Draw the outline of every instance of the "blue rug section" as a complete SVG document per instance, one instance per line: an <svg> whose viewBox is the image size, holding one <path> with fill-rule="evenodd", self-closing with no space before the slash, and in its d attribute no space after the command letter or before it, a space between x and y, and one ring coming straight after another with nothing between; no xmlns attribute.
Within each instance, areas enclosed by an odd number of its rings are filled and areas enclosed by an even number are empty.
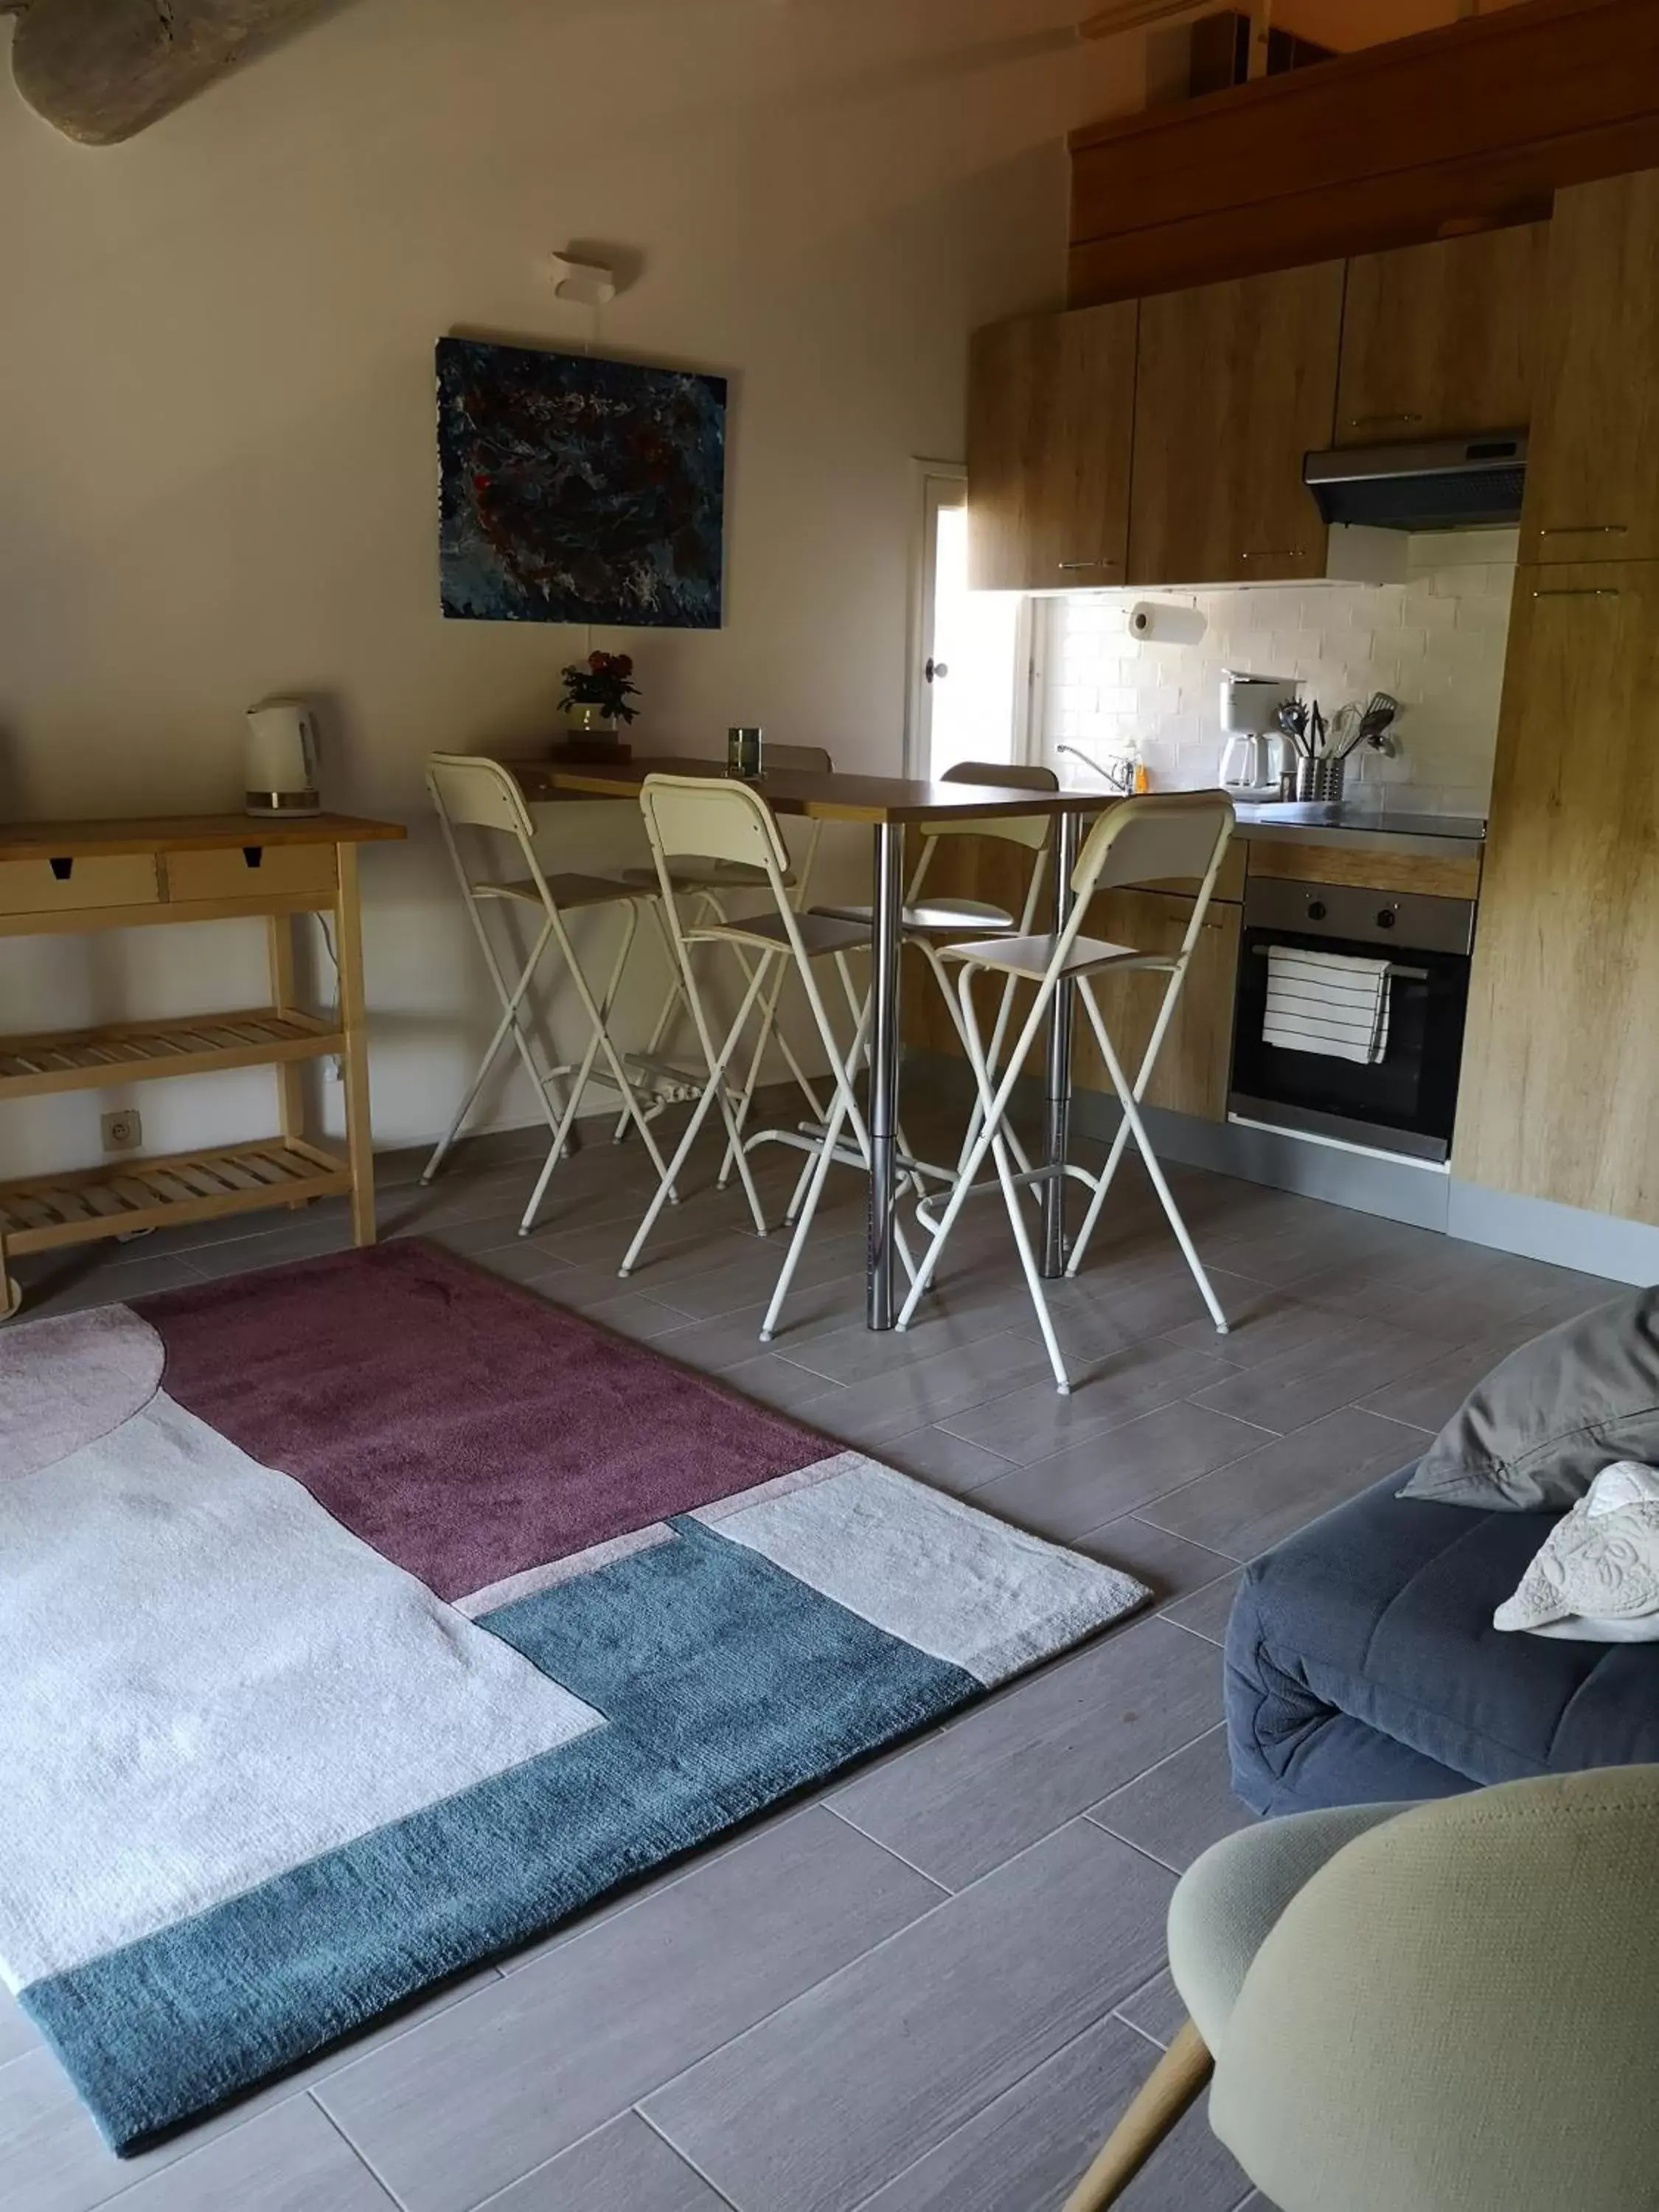
<svg viewBox="0 0 1659 2212"><path fill-rule="evenodd" d="M501 1610L483 1624L608 1717L611 1725L305 1865L221 1906L22 1992L21 2002L57 2053L113 2148L127 2153L302 2061L428 1987L543 1932L618 1885L688 1851L775 1801L982 1694L975 1678L876 1628L744 1548L687 1521L674 1523L678 1539Z"/></svg>

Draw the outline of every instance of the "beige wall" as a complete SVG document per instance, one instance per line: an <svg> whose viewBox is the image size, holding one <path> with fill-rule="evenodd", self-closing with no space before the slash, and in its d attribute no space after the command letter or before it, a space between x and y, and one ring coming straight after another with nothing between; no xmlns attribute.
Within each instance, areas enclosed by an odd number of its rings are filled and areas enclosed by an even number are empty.
<svg viewBox="0 0 1659 2212"><path fill-rule="evenodd" d="M726 626L720 634L608 633L637 656L652 747L708 750L737 718L872 769L899 766L913 457L960 452L965 333L994 315L1058 301L1062 285L1066 128L1115 104L1121 60L1072 43L1066 0L845 0L833 8L744 1L364 0L119 149L76 148L0 94L0 817L214 808L235 803L242 708L269 692L306 692L322 706L331 802L409 819L417 838L365 864L377 1139L396 1144L435 1130L487 1030L483 980L426 824L420 765L428 749L533 744L548 727L559 665L586 640L568 629L441 622L437 610L431 345L446 331L492 334L711 368L732 377ZM0 945L0 1022L6 1027L259 1000L259 936L240 926ZM268 1127L265 1080L232 1078L140 1092L149 1150ZM640 277L600 322L552 300L545 254L578 240L636 253ZM0 1122L0 1174L96 1155L95 1096ZM523 1120L526 1097L503 1093L491 1113Z"/></svg>

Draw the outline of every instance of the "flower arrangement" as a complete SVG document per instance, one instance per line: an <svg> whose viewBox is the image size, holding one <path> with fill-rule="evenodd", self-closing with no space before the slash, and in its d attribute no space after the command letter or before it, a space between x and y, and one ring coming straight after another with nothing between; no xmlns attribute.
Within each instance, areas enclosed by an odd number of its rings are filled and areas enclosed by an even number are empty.
<svg viewBox="0 0 1659 2212"><path fill-rule="evenodd" d="M629 724L635 719L637 710L626 702L640 694L631 680L634 665L630 655L593 651L585 662L572 663L562 670L566 691L558 702L561 712L574 708L597 707L607 719Z"/></svg>

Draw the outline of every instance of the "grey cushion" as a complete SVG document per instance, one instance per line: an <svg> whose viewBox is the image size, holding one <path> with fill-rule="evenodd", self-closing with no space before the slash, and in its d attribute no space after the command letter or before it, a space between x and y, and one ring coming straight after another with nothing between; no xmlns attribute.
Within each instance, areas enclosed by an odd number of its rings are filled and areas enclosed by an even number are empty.
<svg viewBox="0 0 1659 2212"><path fill-rule="evenodd" d="M1528 1511L1571 1508L1601 1469L1618 1459L1659 1462L1659 1289L1638 1290L1549 1331L1510 1354L1474 1389L1425 1455L1401 1496L1490 1510Z"/></svg>

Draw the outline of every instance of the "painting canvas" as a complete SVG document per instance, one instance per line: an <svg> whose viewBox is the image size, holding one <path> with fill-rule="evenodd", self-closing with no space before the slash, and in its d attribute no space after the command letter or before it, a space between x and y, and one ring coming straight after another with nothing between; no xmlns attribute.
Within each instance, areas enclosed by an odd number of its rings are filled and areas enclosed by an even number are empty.
<svg viewBox="0 0 1659 2212"><path fill-rule="evenodd" d="M441 480L441 574L443 614L451 617L637 627L719 628L721 612L726 383L720 377L447 337L437 344Z"/></svg>

